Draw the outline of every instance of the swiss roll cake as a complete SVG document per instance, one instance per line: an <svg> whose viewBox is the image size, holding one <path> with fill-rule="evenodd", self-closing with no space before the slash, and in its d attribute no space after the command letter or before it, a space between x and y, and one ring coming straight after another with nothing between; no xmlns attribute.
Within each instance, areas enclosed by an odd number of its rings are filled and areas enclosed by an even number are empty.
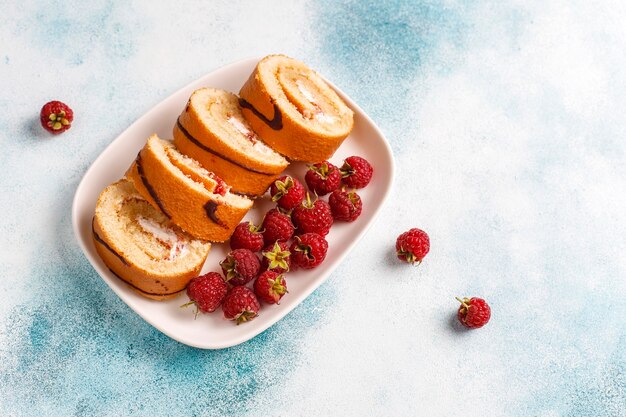
<svg viewBox="0 0 626 417"><path fill-rule="evenodd" d="M237 225L252 206L252 200L230 192L230 186L213 172L203 168L199 162L179 152L171 141L163 140L152 134L126 174L140 194L174 223L187 232L197 238L214 242L220 242L229 238Z"/></svg>
<svg viewBox="0 0 626 417"><path fill-rule="evenodd" d="M242 113L252 128L269 146L289 159L310 162L320 162L331 157L353 128L353 112L318 74L301 62L283 55L270 55L260 61L249 78L239 92Z"/></svg>
<svg viewBox="0 0 626 417"><path fill-rule="evenodd" d="M215 173L231 186L233 192L253 196L261 196L288 165L288 161L284 157L267 146L251 127L242 114L238 97L226 91L212 88L202 88L193 93L173 129L174 143L181 152L196 160L207 169Z"/></svg>
<svg viewBox="0 0 626 417"><path fill-rule="evenodd" d="M138 193L130 181L123 179L105 188L98 199L92 225L93 239L97 252L110 270L139 294L152 299L161 300L175 297L183 291L190 280L199 274L211 247L210 243L196 239L171 222L163 213L156 209Z"/></svg>

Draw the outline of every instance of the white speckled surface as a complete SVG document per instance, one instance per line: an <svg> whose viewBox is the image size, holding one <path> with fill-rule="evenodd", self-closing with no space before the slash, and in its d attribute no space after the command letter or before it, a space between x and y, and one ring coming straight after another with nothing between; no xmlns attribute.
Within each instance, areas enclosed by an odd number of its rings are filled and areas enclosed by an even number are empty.
<svg viewBox="0 0 626 417"><path fill-rule="evenodd" d="M187 1L157 7L154 2L68 1L57 7L33 1L5 8L0 20L0 79L2 195L0 302L0 415L98 416L103 415L337 415L626 416L626 256L626 167L624 103L626 99L626 4L609 0L596 4L579 1L490 1L293 2ZM72 195L85 170L111 140L156 103L191 80L234 60L278 51L302 59L338 85L376 121L392 143L398 165L395 193L378 221L332 277L303 304L264 334L238 347L214 352L193 349L172 341L141 320L107 288L80 253L71 231L70 210ZM397 234L416 225L430 232L432 251L419 269L396 263L392 248ZM492 304L493 320L481 331L463 332L454 322L455 295L482 296ZM74 128L59 137L49 136L37 126L40 106L53 98L68 102L76 113Z"/></svg>

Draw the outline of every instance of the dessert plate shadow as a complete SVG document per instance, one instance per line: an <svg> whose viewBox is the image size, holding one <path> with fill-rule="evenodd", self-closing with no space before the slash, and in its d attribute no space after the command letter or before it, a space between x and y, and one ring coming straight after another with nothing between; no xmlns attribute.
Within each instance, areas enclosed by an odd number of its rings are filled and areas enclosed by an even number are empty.
<svg viewBox="0 0 626 417"><path fill-rule="evenodd" d="M258 335L289 313L327 279L365 233L379 213L391 190L394 171L394 160L389 144L380 130L362 109L333 84L328 82L355 113L355 128L330 160L338 166L347 156L358 155L370 161L374 168L374 175L370 184L359 192L363 201L362 215L353 223L336 222L327 237L329 248L326 260L316 269L289 272L286 276L289 293L284 296L280 305L271 306L263 304L259 316L252 321L238 326L224 319L220 309L213 314L201 314L194 320L193 308L179 308L188 300L185 294L171 301L153 301L140 296L112 274L97 254L92 239L91 223L99 193L107 186L122 177L150 135L154 133L165 139L172 138L172 128L192 92L200 87L209 86L237 93L261 58L251 58L222 67L193 82L162 101L135 122L112 142L93 163L85 174L75 193L72 210L73 229L81 249L94 268L109 286L125 303L150 324L168 336L184 344L203 349L218 349L237 345ZM230 249L227 243L214 244L202 272L220 271L219 263ZM275 206L267 196L256 201L253 208L245 217L258 224L267 210ZM294 163L285 171L304 182L305 163Z"/></svg>

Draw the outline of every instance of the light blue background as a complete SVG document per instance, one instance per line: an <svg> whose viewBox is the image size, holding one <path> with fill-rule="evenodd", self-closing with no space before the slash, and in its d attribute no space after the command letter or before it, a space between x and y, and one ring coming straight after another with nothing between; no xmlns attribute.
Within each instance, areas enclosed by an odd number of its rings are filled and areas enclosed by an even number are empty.
<svg viewBox="0 0 626 417"><path fill-rule="evenodd" d="M626 416L626 111L626 4L622 1L400 1L296 2L245 1L118 2L114 1L4 2L0 19L0 125L2 184L0 235L0 416L234 415L449 416ZM200 351L172 341L141 320L98 277L80 251L71 232L70 209L74 191L90 163L129 124L176 89L214 69L238 59L280 51L303 60L337 84L372 116L391 141L398 166L395 191L376 224L326 283L280 323L246 344L220 351ZM432 251L418 269L396 263L392 248L396 235L415 225L430 232ZM485 297L493 307L492 321L482 330L465 332L454 322L455 295ZM75 111L74 127L56 138L41 131L37 118L41 105L52 98L68 102Z"/></svg>

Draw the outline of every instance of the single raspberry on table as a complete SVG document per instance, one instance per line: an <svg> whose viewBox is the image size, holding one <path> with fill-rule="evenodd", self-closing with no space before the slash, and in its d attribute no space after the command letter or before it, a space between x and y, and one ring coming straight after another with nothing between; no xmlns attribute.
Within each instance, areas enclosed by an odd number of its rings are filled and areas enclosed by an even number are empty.
<svg viewBox="0 0 626 417"><path fill-rule="evenodd" d="M430 247L430 242L428 234L419 228L413 228L397 237L396 245L397 257L401 260L412 264L417 263L421 263L423 259L429 251Z"/></svg>
<svg viewBox="0 0 626 417"><path fill-rule="evenodd" d="M254 291L258 298L269 304L278 304L283 295L288 292L285 279L283 275L273 271L265 271L258 277L254 283Z"/></svg>
<svg viewBox="0 0 626 417"><path fill-rule="evenodd" d="M288 215L281 212L276 208L268 211L265 216L262 226L263 230L263 235L265 246L276 241L288 241L292 236L295 229L291 219Z"/></svg>
<svg viewBox="0 0 626 417"><path fill-rule="evenodd" d="M295 237L294 241L291 246L290 250L292 254L291 256L292 264L304 269L311 269L322 263L326 256L328 247L328 244L324 237L315 233L307 233Z"/></svg>
<svg viewBox="0 0 626 417"><path fill-rule="evenodd" d="M314 192L319 196L325 195L333 191L338 188L341 182L342 174L336 166L327 161L324 161L310 166L305 176L305 180L309 189Z"/></svg>
<svg viewBox="0 0 626 417"><path fill-rule="evenodd" d="M222 302L228 290L228 286L221 275L216 272L211 272L197 277L191 280L188 285L186 291L190 301L180 307L185 307L192 305L196 305L196 316L199 310L204 313L210 313L216 310Z"/></svg>
<svg viewBox="0 0 626 417"><path fill-rule="evenodd" d="M344 163L340 170L342 174L343 183L352 188L362 188L368 185L373 175L373 168L367 160L358 156L352 156L345 159Z"/></svg>
<svg viewBox="0 0 626 417"><path fill-rule="evenodd" d="M272 201L276 202L278 206L287 210L291 210L300 204L304 197L305 189L301 182L290 176L286 175L281 177L275 181L270 188L270 193L272 197Z"/></svg>
<svg viewBox="0 0 626 417"><path fill-rule="evenodd" d="M336 220L351 222L357 219L360 215L362 211L362 202L360 196L354 191L348 191L338 189L338 190L333 191L329 198L329 203L333 217Z"/></svg>
<svg viewBox="0 0 626 417"><path fill-rule="evenodd" d="M223 301L222 306L223 314L226 319L236 321L237 325L244 322L250 321L257 317L260 308L260 304L254 293L248 288L244 286L234 286L227 294Z"/></svg>
<svg viewBox="0 0 626 417"><path fill-rule="evenodd" d="M258 275L260 268L260 262L257 256L251 251L247 249L237 249L230 252L224 260L220 264L227 282L233 285L244 285L252 280Z"/></svg>
<svg viewBox="0 0 626 417"><path fill-rule="evenodd" d="M53 134L59 134L69 129L73 120L73 112L71 108L64 103L59 101L50 101L43 106L40 112L40 121L43 128L47 131Z"/></svg>
<svg viewBox="0 0 626 417"><path fill-rule="evenodd" d="M490 321L491 311L490 307L484 299L475 297L471 298L466 297L462 299L458 297L455 298L461 303L457 313L457 317L461 324L468 328L473 329L482 327Z"/></svg>
<svg viewBox="0 0 626 417"><path fill-rule="evenodd" d="M306 200L299 206L295 208L292 214L293 222L297 229L298 234L309 233L316 233L322 236L326 236L329 232L333 222L333 218L330 206L327 202L317 199L315 201L311 201L310 194L306 193Z"/></svg>
<svg viewBox="0 0 626 417"><path fill-rule="evenodd" d="M263 248L264 242L262 233L260 232L260 228L256 226L251 222L241 222L235 229L230 239L230 245L231 249L248 249L253 252L258 252Z"/></svg>
<svg viewBox="0 0 626 417"><path fill-rule="evenodd" d="M288 271L291 265L289 246L286 242L281 241L277 241L273 244L267 245L262 252L263 257L262 260L262 270L270 270L281 274Z"/></svg>

